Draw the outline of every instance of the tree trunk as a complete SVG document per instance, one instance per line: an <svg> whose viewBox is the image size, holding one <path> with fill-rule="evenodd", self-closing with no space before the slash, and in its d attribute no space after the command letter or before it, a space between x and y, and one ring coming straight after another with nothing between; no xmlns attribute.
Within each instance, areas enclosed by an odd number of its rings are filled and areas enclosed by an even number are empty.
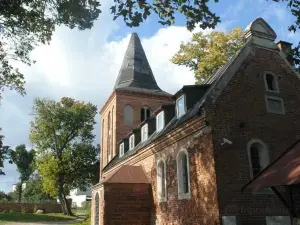
<svg viewBox="0 0 300 225"><path fill-rule="evenodd" d="M18 189L18 203L21 203L22 195L22 186L23 182L21 181L19 186Z"/></svg>
<svg viewBox="0 0 300 225"><path fill-rule="evenodd" d="M73 214L71 210L71 206L70 205L68 200L67 202L67 199L65 195L63 194L65 204L67 213L67 215L69 215L73 216Z"/></svg>
<svg viewBox="0 0 300 225"><path fill-rule="evenodd" d="M59 194L59 199L62 209L62 210L65 216L66 215L67 215L66 209L65 208L65 204L63 204L64 200L62 194Z"/></svg>
<svg viewBox="0 0 300 225"><path fill-rule="evenodd" d="M59 198L63 212L65 215L69 215L71 216L73 215L71 209L71 208L68 202L64 193L64 176L65 175L61 174L59 176L59 185L58 183L59 187L58 191L59 195Z"/></svg>

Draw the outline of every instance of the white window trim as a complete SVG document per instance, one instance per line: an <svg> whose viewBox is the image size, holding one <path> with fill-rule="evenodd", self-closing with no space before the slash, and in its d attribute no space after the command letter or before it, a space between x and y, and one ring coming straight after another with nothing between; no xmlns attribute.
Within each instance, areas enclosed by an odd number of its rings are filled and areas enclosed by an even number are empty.
<svg viewBox="0 0 300 225"><path fill-rule="evenodd" d="M252 144L256 143L261 144L266 151L267 151L268 155L268 164L270 164L270 154L269 150L267 146L262 140L258 139L251 139L247 144L247 152L250 174L250 178L253 179L253 171L251 157L251 153L250 151ZM273 194L272 190L269 188L253 192L255 194Z"/></svg>
<svg viewBox="0 0 300 225"><path fill-rule="evenodd" d="M285 109L283 99L279 97L273 96L265 95L265 99L267 111L269 113L271 113L285 115ZM280 100L279 101L281 102L282 108L282 112L274 111L269 108L268 99Z"/></svg>
<svg viewBox="0 0 300 225"><path fill-rule="evenodd" d="M122 143L121 145L120 143L119 150L119 157L122 157L124 154L124 143Z"/></svg>
<svg viewBox="0 0 300 225"><path fill-rule="evenodd" d="M156 117L156 131L158 132L162 130L163 130L163 129L165 126L165 124L164 111L160 112ZM161 129L159 131L158 128L158 120L159 116L161 116L162 114L163 125Z"/></svg>
<svg viewBox="0 0 300 225"><path fill-rule="evenodd" d="M265 90L269 92L278 93L280 92L279 89L277 76L272 72L269 71L265 71L264 74L264 80L265 86ZM274 78L275 86L277 90L273 91L275 90L269 90L268 87L266 77L267 74L269 74L273 76Z"/></svg>
<svg viewBox="0 0 300 225"><path fill-rule="evenodd" d="M191 199L190 184L190 169L189 158L188 153L186 149L184 149L179 151L176 158L177 170L177 178L178 194L178 200L187 199ZM188 184L188 193L181 193L180 190L180 181L179 177L180 173L179 168L180 170L179 163L179 159L178 161L179 155L183 152L185 155L186 153L187 161L187 168Z"/></svg>
<svg viewBox="0 0 300 225"><path fill-rule="evenodd" d="M187 95L183 94L178 98L176 100L176 114L177 118L179 118L184 115L185 115L187 111L186 106L186 96ZM182 115L178 115L179 111L178 109L178 105L179 99L180 101L183 97L184 101L184 113Z"/></svg>
<svg viewBox="0 0 300 225"><path fill-rule="evenodd" d="M129 150L130 150L134 149L135 145L135 138L134 134L130 136L129 141ZM133 143L133 147L132 148L130 143Z"/></svg>
<svg viewBox="0 0 300 225"><path fill-rule="evenodd" d="M148 124L147 123L142 127L141 132L141 141L143 142L147 140L148 138ZM146 130L146 137L143 136L144 132L145 128Z"/></svg>
<svg viewBox="0 0 300 225"><path fill-rule="evenodd" d="M160 161L159 159L156 166L157 172L158 170L158 166L160 162L163 162L164 166L165 182L164 181L165 185L165 197L163 197L159 196L159 192L157 189L157 194L158 202L166 202L167 200L167 181L166 176L167 178L166 169L166 164L164 159L160 159ZM159 179L158 174L157 176L157 185L159 181Z"/></svg>

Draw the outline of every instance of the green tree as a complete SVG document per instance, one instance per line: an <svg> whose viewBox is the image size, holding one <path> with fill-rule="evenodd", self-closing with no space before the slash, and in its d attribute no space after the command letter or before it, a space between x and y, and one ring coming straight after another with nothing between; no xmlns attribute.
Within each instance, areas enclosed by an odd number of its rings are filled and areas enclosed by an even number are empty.
<svg viewBox="0 0 300 225"><path fill-rule="evenodd" d="M26 146L24 144L17 146L15 150L10 150L10 158L13 163L17 166L17 170L19 173L20 184L18 187L18 202L21 202L22 196L22 187L23 183L27 181L30 177L34 171L33 164L35 156L35 152L33 149L29 151L26 150Z"/></svg>
<svg viewBox="0 0 300 225"><path fill-rule="evenodd" d="M7 202L12 200L12 197L4 192L2 191L0 191L0 202Z"/></svg>
<svg viewBox="0 0 300 225"><path fill-rule="evenodd" d="M6 87L16 90L22 94L25 94L24 85L24 76L18 69L13 66L12 61L18 60L30 66L33 62L29 56L31 51L39 44L44 44L50 41L56 25L64 25L72 29L76 27L80 30L91 28L94 20L98 18L100 11L100 3L96 0L90 0L86 1L80 0L21 0L0 0L0 86L0 93Z"/></svg>
<svg viewBox="0 0 300 225"><path fill-rule="evenodd" d="M60 102L44 99L36 99L34 103L34 119L31 123L30 136L31 141L35 144L38 154L36 162L38 172L43 179L43 189L52 196L58 196L64 213L70 215L72 214L70 206L67 201L66 196L71 188L76 187L83 187L92 182L93 176L90 172L89 167L97 161L98 149L92 145L94 138L93 131L93 127L95 123L95 116L97 113L97 107L89 103L77 101L71 98L63 97Z"/></svg>
<svg viewBox="0 0 300 225"><path fill-rule="evenodd" d="M42 183L42 178L39 176L37 176L32 179L28 180L26 183L26 188L24 189L22 199L26 202L33 202L35 203L43 201L52 201L56 199L49 197L51 196L44 191L43 192Z"/></svg>
<svg viewBox="0 0 300 225"><path fill-rule="evenodd" d="M0 134L0 175L5 175L5 174L1 168L4 168L4 162L7 157L7 150L8 148L4 146L3 147L3 142L4 136ZM0 129L0 133L2 131L1 127Z"/></svg>
<svg viewBox="0 0 300 225"><path fill-rule="evenodd" d="M243 36L243 32L241 28L237 28L232 30L227 33L221 32L213 32L206 35L200 32L193 34L192 41L185 44L181 44L178 52L172 57L171 61L176 64L185 66L189 68L195 73L196 83L201 83L209 77L216 71L221 67L227 63L230 59L236 55L246 42L246 38Z"/></svg>

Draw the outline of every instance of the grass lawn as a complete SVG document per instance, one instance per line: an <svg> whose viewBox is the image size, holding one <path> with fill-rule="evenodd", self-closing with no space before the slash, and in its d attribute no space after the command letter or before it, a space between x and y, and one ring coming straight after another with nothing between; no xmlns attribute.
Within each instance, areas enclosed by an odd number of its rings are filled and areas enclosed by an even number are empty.
<svg viewBox="0 0 300 225"><path fill-rule="evenodd" d="M53 213L45 214L25 213L11 212L0 213L0 224L4 222L30 222L49 221L65 221L69 220L76 219L76 217L68 216L62 214L56 213L58 214Z"/></svg>

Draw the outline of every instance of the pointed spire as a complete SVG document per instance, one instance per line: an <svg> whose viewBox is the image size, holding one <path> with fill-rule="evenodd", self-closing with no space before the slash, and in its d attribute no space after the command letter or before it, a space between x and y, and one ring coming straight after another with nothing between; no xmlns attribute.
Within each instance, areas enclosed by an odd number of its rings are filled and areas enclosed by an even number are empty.
<svg viewBox="0 0 300 225"><path fill-rule="evenodd" d="M140 40L137 33L132 33L123 61L118 77L115 84L114 89L132 89L136 90L141 89L148 89L154 91L162 91L158 86L154 77L150 66Z"/></svg>

